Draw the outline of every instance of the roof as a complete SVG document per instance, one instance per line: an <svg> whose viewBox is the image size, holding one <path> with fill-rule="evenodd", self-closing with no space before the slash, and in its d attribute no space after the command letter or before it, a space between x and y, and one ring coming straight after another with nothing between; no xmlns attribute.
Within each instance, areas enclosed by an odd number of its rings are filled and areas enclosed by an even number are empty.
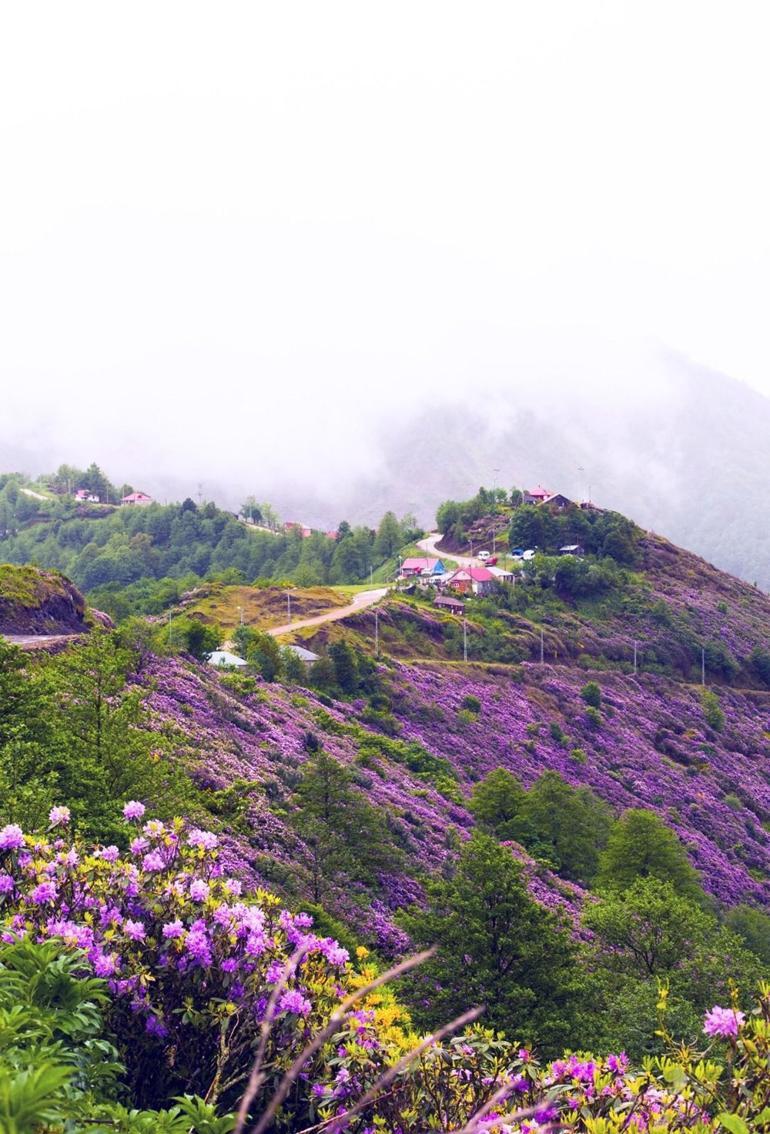
<svg viewBox="0 0 770 1134"><path fill-rule="evenodd" d="M140 500L148 500L152 499L149 495L143 492L135 492L123 497L121 502L130 502Z"/></svg>
<svg viewBox="0 0 770 1134"><path fill-rule="evenodd" d="M573 544L569 545L566 545L558 549L560 553L566 553L577 552L582 550L582 546L578 544Z"/></svg>
<svg viewBox="0 0 770 1134"><path fill-rule="evenodd" d="M498 578L509 578L513 576L513 572L495 565L494 565L486 569L495 577Z"/></svg>
<svg viewBox="0 0 770 1134"><path fill-rule="evenodd" d="M528 490L527 495L534 497L537 496L542 496L544 499L557 494L555 494L541 486L535 487L535 488Z"/></svg>
<svg viewBox="0 0 770 1134"><path fill-rule="evenodd" d="M434 570L436 566L442 562L438 558L417 557L409 557L402 562L401 569L418 570Z"/></svg>
<svg viewBox="0 0 770 1134"><path fill-rule="evenodd" d="M293 644L289 644L285 648L293 653L304 662L313 662L319 660L319 655L301 646Z"/></svg>
<svg viewBox="0 0 770 1134"><path fill-rule="evenodd" d="M242 667L248 664L245 660L234 654L228 651L213 651L208 657L209 664L219 667Z"/></svg>
<svg viewBox="0 0 770 1134"><path fill-rule="evenodd" d="M471 580L475 582L487 582L494 581L495 577L489 569L481 567L471 567L469 568L460 568L452 575L448 581L450 583L455 580Z"/></svg>
<svg viewBox="0 0 770 1134"><path fill-rule="evenodd" d="M444 606L456 609L459 608L464 610L464 604L462 601L450 596L440 595L434 601L434 605Z"/></svg>

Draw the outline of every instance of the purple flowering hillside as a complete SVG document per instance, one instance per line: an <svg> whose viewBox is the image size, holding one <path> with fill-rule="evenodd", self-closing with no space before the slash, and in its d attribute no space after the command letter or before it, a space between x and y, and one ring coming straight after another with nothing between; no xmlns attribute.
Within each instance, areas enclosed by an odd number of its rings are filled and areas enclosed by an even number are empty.
<svg viewBox="0 0 770 1134"><path fill-rule="evenodd" d="M436 662L391 665L385 676L392 711L378 720L362 700L322 704L315 693L261 682L254 692L238 693L208 668L177 659L148 659L141 673L154 726L194 768L193 777L217 806L236 783L240 818L226 842L248 862L254 878L309 893L313 854L292 819L297 781L309 757L308 734L320 738L327 753L352 771L353 788L386 817L387 827L405 857L368 886L349 886L341 878L330 905L365 938L393 950L401 944L391 913L420 896L419 876L441 872L473 825L466 803L473 785L498 766L510 769L529 787L545 769L556 770L569 784L589 786L617 812L640 806L656 812L680 835L707 891L726 903L766 903L770 897L770 839L763 825L770 817L770 694L722 689L719 700L726 721L720 731L709 724L699 689L652 675L599 674L602 710L591 712L580 694L588 676L584 670L530 663L516 668L447 665ZM478 701L478 711L464 709L469 697Z"/></svg>

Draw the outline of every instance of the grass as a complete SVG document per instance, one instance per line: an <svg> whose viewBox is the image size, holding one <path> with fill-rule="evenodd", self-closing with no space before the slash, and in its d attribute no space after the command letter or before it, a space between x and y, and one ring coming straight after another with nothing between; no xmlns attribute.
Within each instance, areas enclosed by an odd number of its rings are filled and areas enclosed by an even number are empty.
<svg viewBox="0 0 770 1134"><path fill-rule="evenodd" d="M350 600L335 588L321 586L306 588L267 587L231 586L213 584L206 595L184 610L185 615L197 616L205 623L218 625L226 633L231 633L242 622L257 629L265 629L289 622L287 594L291 594L291 621L320 614L331 608L346 606Z"/></svg>
<svg viewBox="0 0 770 1134"><path fill-rule="evenodd" d="M64 587L53 572L42 572L33 566L19 566L8 564L0 564L0 601L28 608L38 608L48 598L55 594L64 594Z"/></svg>
<svg viewBox="0 0 770 1134"><path fill-rule="evenodd" d="M377 572L374 572L374 583L348 584L331 586L329 589L351 600L356 595L362 593L367 592L378 587Z"/></svg>

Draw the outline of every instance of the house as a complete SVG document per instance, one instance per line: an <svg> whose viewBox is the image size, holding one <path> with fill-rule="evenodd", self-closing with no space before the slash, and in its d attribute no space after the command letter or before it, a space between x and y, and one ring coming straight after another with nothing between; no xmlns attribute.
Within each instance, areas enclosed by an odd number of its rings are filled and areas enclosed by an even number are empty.
<svg viewBox="0 0 770 1134"><path fill-rule="evenodd" d="M248 665L247 661L228 651L221 650L212 652L208 657L208 663L218 668L237 668L244 667Z"/></svg>
<svg viewBox="0 0 770 1134"><path fill-rule="evenodd" d="M564 555L580 556L584 555L584 548L578 544L574 544L572 545L566 545L558 549L558 555Z"/></svg>
<svg viewBox="0 0 770 1134"><path fill-rule="evenodd" d="M74 493L74 497L77 501L81 502L100 503L100 497L87 489L81 488Z"/></svg>
<svg viewBox="0 0 770 1134"><path fill-rule="evenodd" d="M308 538L312 535L312 529L297 521L286 521L283 526L284 530L287 534L294 531L297 531L303 539Z"/></svg>
<svg viewBox="0 0 770 1134"><path fill-rule="evenodd" d="M447 585L451 590L464 594L484 595L493 590L497 582L496 578L489 569L481 567L459 568L448 580Z"/></svg>
<svg viewBox="0 0 770 1134"><path fill-rule="evenodd" d="M575 507L575 503L562 494L557 493L549 496L541 502L546 507L555 511L563 511Z"/></svg>
<svg viewBox="0 0 770 1134"><path fill-rule="evenodd" d="M525 504L540 504L554 495L550 490L546 489L541 486L538 486L530 490L523 490L523 500Z"/></svg>
<svg viewBox="0 0 770 1134"><path fill-rule="evenodd" d="M445 610L450 613L457 615L463 615L465 608L465 604L461 601L451 596L445 595L440 595L435 598L434 603L435 606Z"/></svg>
<svg viewBox="0 0 770 1134"><path fill-rule="evenodd" d="M446 570L441 559L422 557L409 557L404 560L401 565L400 572L401 577L405 578L419 576L428 576L439 577L444 575Z"/></svg>
<svg viewBox="0 0 770 1134"><path fill-rule="evenodd" d="M144 506L154 503L153 498L144 492L133 492L121 499L121 505L132 506Z"/></svg>
<svg viewBox="0 0 770 1134"><path fill-rule="evenodd" d="M507 583L513 582L514 578L514 573L510 570L495 565L487 566L487 569L494 577L498 582Z"/></svg>
<svg viewBox="0 0 770 1134"><path fill-rule="evenodd" d="M295 654L306 666L310 666L315 662L319 660L320 655L317 654L301 646L293 644L289 644L285 648Z"/></svg>

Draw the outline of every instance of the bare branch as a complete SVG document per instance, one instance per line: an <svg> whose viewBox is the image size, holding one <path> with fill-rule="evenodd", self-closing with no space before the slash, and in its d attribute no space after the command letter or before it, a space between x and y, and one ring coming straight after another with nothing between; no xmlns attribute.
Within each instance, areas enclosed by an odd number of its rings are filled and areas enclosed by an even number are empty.
<svg viewBox="0 0 770 1134"><path fill-rule="evenodd" d="M327 1025L309 1042L284 1075L264 1113L252 1130L252 1134L262 1134L268 1128L280 1106L306 1062L312 1057L343 1024L347 1013L357 1002L364 998L377 988L420 965L434 953L435 949L429 949L406 960L377 977L366 986L351 993L334 1010ZM241 1127L236 1127L234 1134L240 1134ZM242 1103L238 1114L244 1109ZM249 1103L254 1099L252 1094Z"/></svg>
<svg viewBox="0 0 770 1134"><path fill-rule="evenodd" d="M264 1080L262 1066L266 1049L272 1029L277 1001L281 993L286 989L289 977L296 969L307 950L308 946L302 943L287 961L269 999L261 1025L259 1046L253 1063L248 1082L240 1103L236 1117L236 1123L233 1134L242 1134L250 1107Z"/></svg>

